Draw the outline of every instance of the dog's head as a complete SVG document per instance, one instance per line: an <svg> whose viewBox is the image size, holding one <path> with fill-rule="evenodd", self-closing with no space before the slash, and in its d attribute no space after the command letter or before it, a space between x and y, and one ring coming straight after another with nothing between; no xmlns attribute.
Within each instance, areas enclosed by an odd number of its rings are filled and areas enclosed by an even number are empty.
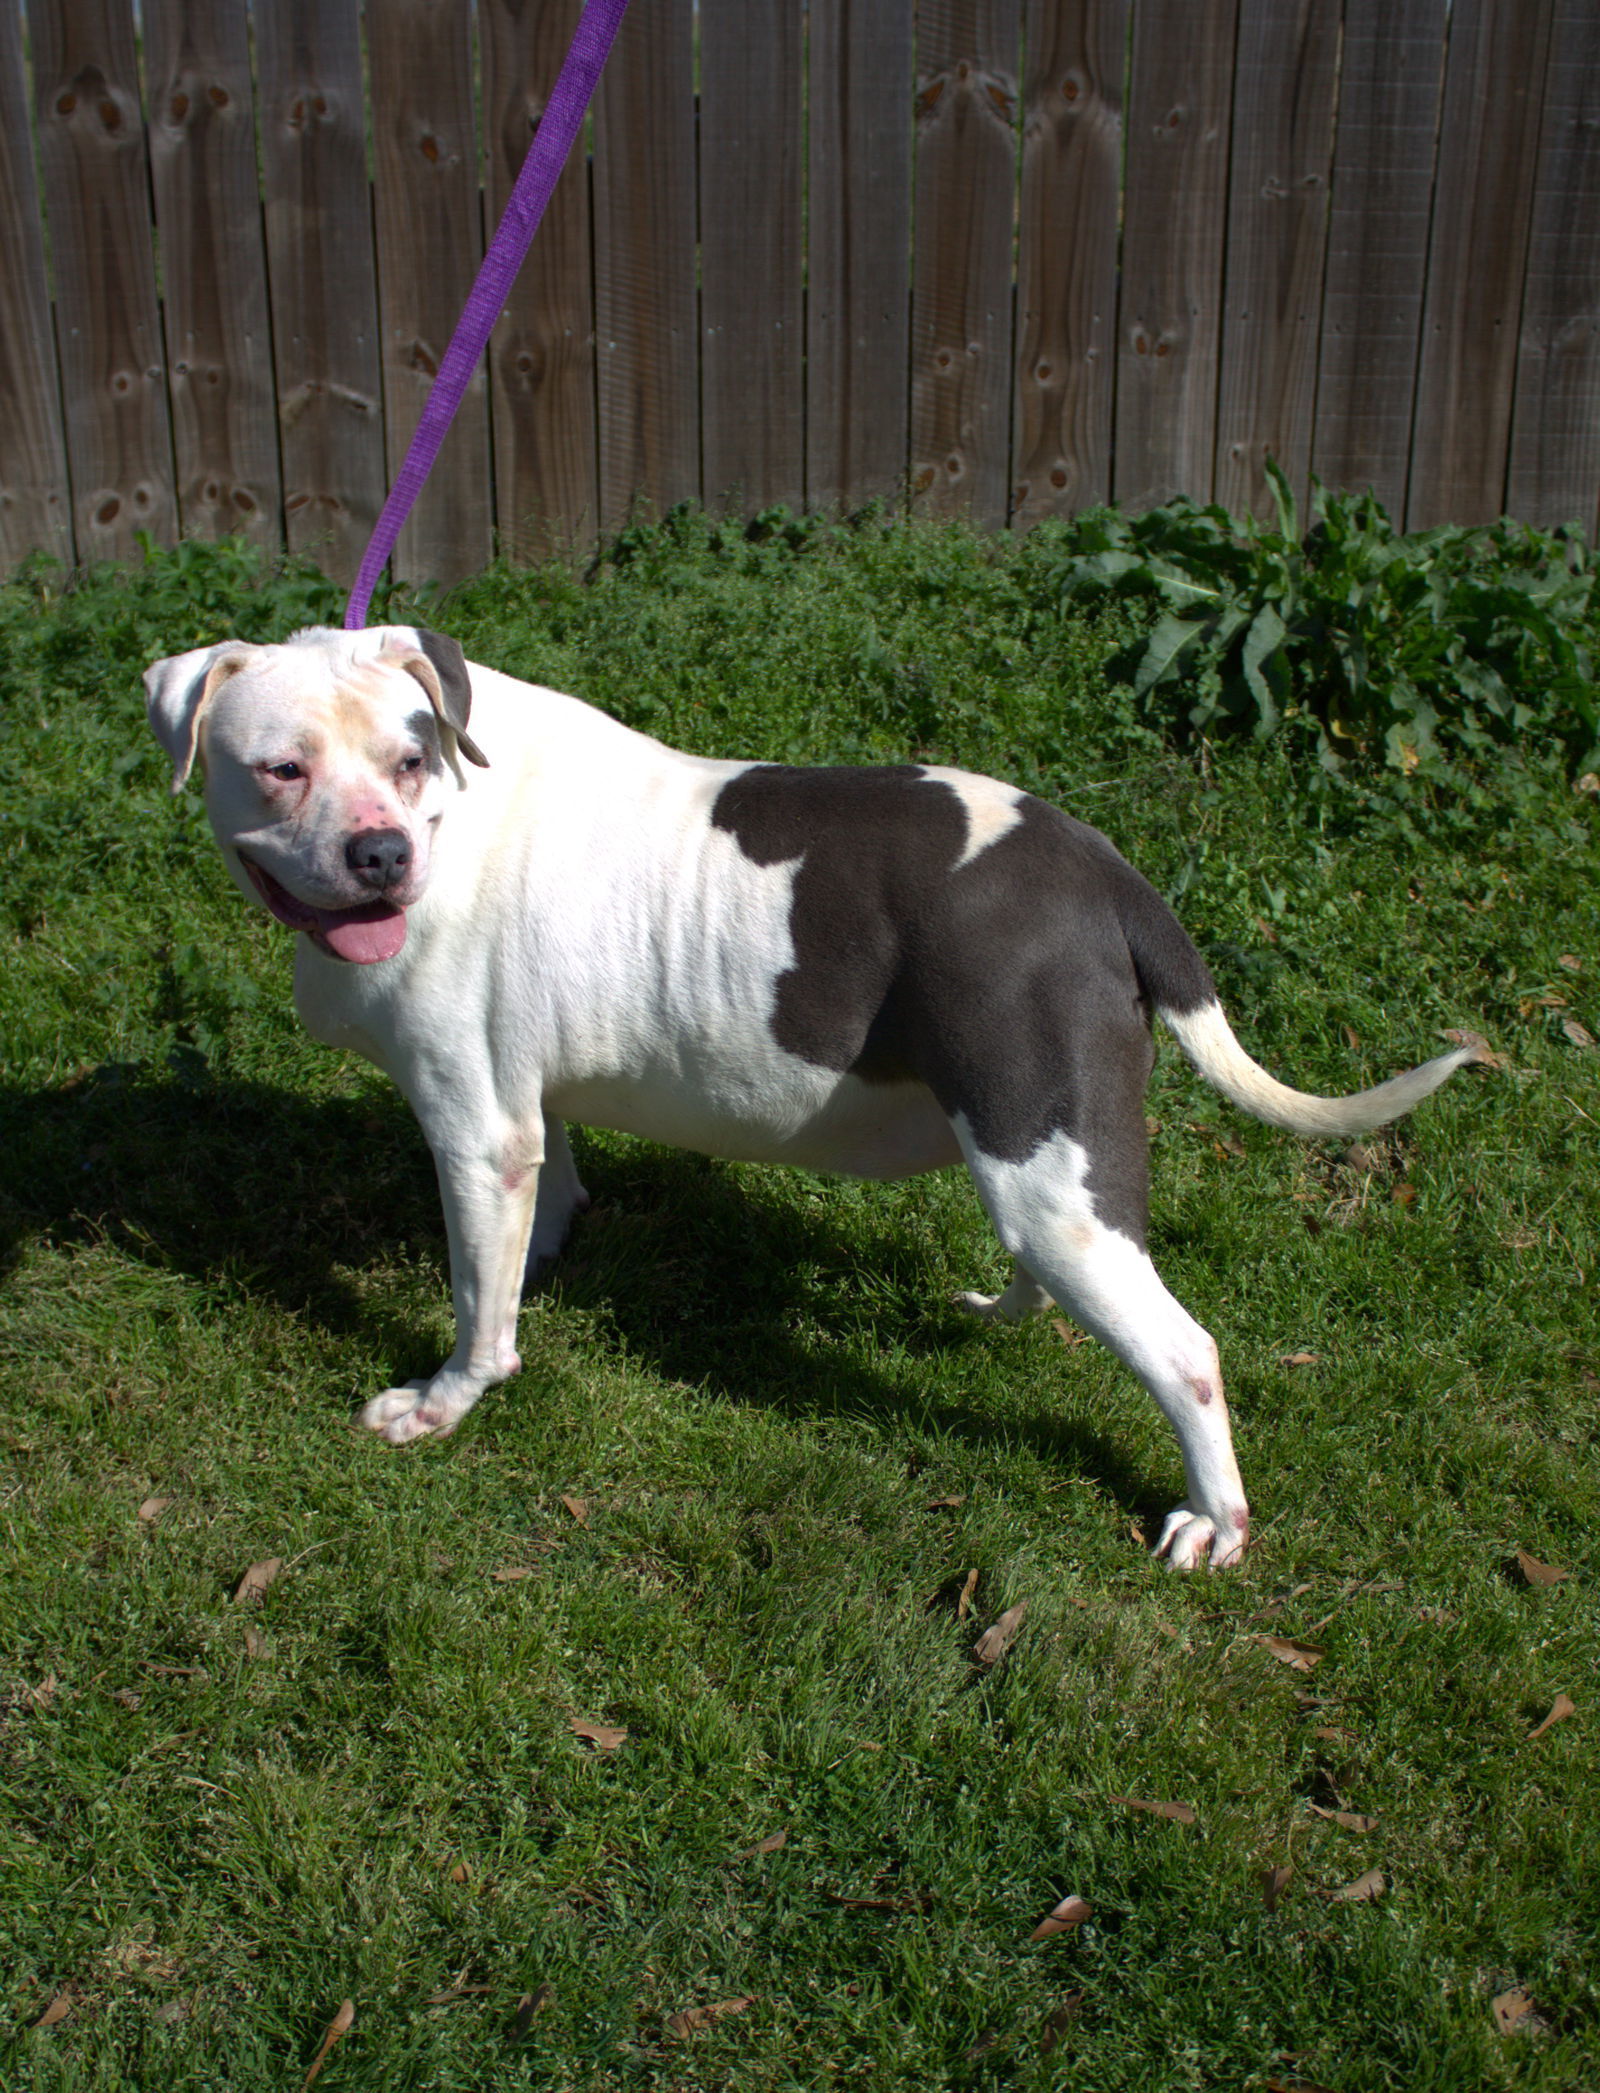
<svg viewBox="0 0 1600 2093"><path fill-rule="evenodd" d="M427 887L435 827L461 780L458 756L481 766L487 761L469 736L470 678L461 649L453 639L408 627L384 627L349 633L312 628L277 646L226 642L158 662L145 673L149 723L173 762L175 793L198 762L204 780L207 811L225 859L242 891L335 958L364 965L394 957L406 939L406 913Z"/></svg>

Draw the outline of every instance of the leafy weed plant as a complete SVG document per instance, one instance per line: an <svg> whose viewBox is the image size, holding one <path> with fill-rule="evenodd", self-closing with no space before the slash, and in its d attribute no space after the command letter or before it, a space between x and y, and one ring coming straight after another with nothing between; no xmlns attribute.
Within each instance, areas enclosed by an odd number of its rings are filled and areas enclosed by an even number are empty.
<svg viewBox="0 0 1600 2093"><path fill-rule="evenodd" d="M1581 764L1600 762L1600 714L1594 695L1589 631L1594 575L1589 549L1576 533L1546 534L1505 522L1484 530L1452 526L1403 535L1373 495L1342 496L1314 487L1312 527L1302 535L1294 496L1280 468L1267 462L1277 512L1275 527L1181 499L1133 518L1112 512L1071 527L1062 584L1071 597L1106 592L1150 600L1160 608L1152 630L1117 664L1155 716L1208 735L1243 729L1261 738L1298 725L1310 729L1325 770L1379 758L1404 776L1448 779L1451 757L1534 736L1557 736Z"/></svg>
<svg viewBox="0 0 1600 2093"><path fill-rule="evenodd" d="M1062 598L1063 533L993 543L960 532L766 521L749 537L687 513L625 538L592 575L499 569L424 612L483 660L569 688L689 747L797 760L930 757L1008 774L1103 826L1181 905L1253 1050L1306 1088L1351 1089L1473 1026L1505 1057L1356 1151L1299 1144L1234 1117L1168 1052L1152 1085L1156 1256L1174 1290L1219 1337L1259 1541L1238 1574L1180 1581L1143 1552L1180 1480L1170 1433L1126 1375L1068 1326L973 1327L947 1304L957 1288L1000 1281L1001 1254L958 1175L873 1187L704 1161L610 1134L580 1138L594 1207L520 1324L525 1369L445 1444L394 1453L353 1428L361 1398L449 1347L448 1267L428 1157L392 1088L301 1034L287 1002L291 943L225 880L193 790L172 801L137 688L145 660L234 631L272 638L339 605L316 576L203 546L65 586L41 568L0 590L1 929L0 1288L0 2082L31 2089L299 2086L349 1999L317 2088L994 2089L1582 2089L1600 2077L1596 1553L1600 846L1560 718L1452 756L1466 783L1355 765L1321 794L1295 738L1173 741L1109 665L1141 646L1143 605ZM1073 1895L1089 1916L1037 1940L1038 1922ZM978 1635L1011 1614L1009 1647L983 1664Z"/></svg>

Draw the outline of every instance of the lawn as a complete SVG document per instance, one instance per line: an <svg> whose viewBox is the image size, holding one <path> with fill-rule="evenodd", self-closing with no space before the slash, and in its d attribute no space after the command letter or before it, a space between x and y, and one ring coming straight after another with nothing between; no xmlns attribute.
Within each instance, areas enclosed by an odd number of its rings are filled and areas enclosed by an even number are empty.
<svg viewBox="0 0 1600 2093"><path fill-rule="evenodd" d="M1239 1118L1164 1048L1152 1087L1155 1256L1171 1288L1220 1341L1256 1542L1239 1571L1177 1578L1144 1552L1181 1485L1171 1433L1124 1370L1058 1318L1008 1330L969 1324L950 1297L1003 1284L1003 1259L961 1176L876 1187L713 1162L601 1132L576 1137L594 1206L520 1323L524 1369L445 1442L394 1452L353 1426L362 1399L449 1350L448 1272L428 1154L384 1080L302 1036L287 998L292 942L226 881L193 790L172 801L138 688L148 660L234 633L268 639L343 609L315 576L196 546L68 587L44 569L0 588L0 1142L0 1791L0 2082L19 2089L295 2087L421 2089L1368 2089L1591 2088L1600 2081L1600 1312L1600 799L1542 715L1438 768L1327 767L1305 733L1185 735L1122 675L1149 607L1061 588L1072 548L1046 529L1020 544L877 526L725 536L693 519L630 535L596 573L497 570L444 603L393 608L457 634L472 658L569 689L683 746L787 760L940 760L1007 776L1103 827L1181 909L1252 1052L1304 1089L1353 1090L1476 1030L1499 1056L1357 1150L1303 1143Z"/></svg>

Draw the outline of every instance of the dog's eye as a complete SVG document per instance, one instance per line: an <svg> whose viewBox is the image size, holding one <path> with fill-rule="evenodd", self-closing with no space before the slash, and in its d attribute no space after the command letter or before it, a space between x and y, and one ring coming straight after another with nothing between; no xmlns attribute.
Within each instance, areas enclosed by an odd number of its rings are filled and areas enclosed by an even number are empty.
<svg viewBox="0 0 1600 2093"><path fill-rule="evenodd" d="M293 760L288 760L268 767L268 775L282 782L291 782L302 778L305 774L301 765Z"/></svg>
<svg viewBox="0 0 1600 2093"><path fill-rule="evenodd" d="M419 754L412 754L402 759L398 767L399 774L406 774L413 773L421 769L423 765L423 757Z"/></svg>

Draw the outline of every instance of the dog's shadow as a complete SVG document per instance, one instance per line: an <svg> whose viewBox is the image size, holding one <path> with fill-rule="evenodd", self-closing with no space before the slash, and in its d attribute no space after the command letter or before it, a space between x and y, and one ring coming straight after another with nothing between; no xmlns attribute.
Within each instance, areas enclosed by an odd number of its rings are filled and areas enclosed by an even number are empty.
<svg viewBox="0 0 1600 2093"><path fill-rule="evenodd" d="M1164 1500L1155 1478L1130 1466L1110 1439L1063 1420L1042 1401L1010 1409L1004 1422L949 1391L949 1375L933 1370L953 1352L1005 1342L949 1305L946 1273L926 1241L908 1238L894 1194L860 1193L844 1221L813 1179L737 1168L644 1144L589 1137L577 1128L573 1143L594 1203L541 1281L556 1303L600 1315L629 1354L681 1383L797 1416L868 1415L930 1427L981 1449L1003 1439L1104 1488L1126 1510L1159 1515ZM447 1285L443 1226L431 1159L404 1102L386 1090L317 1100L262 1083L216 1077L194 1056L164 1080L135 1065L108 1065L52 1091L0 1088L0 1272L9 1272L33 1241L106 1241L139 1261L249 1288L334 1335L360 1334L401 1378L437 1364L403 1302L358 1281L361 1272L398 1256L433 1264Z"/></svg>

